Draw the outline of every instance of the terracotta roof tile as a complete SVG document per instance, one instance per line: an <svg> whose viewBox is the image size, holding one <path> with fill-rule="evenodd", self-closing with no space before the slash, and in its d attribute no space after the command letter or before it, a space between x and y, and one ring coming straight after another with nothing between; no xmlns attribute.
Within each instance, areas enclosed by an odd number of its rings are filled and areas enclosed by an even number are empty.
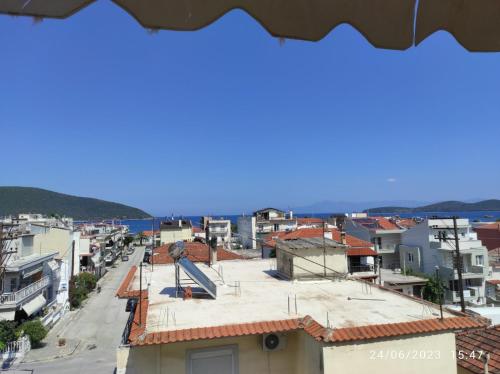
<svg viewBox="0 0 500 374"><path fill-rule="evenodd" d="M486 280L486 282L494 285L500 285L500 279L496 280L492 280L494 279L490 280Z"/></svg>
<svg viewBox="0 0 500 374"><path fill-rule="evenodd" d="M492 327L468 331L456 334L457 364L462 367L474 373L480 374L484 373L484 358L487 351L490 354L489 369L490 374L500 374L500 325ZM482 351L481 357L479 358L480 351Z"/></svg>
<svg viewBox="0 0 500 374"><path fill-rule="evenodd" d="M320 218L308 217L299 217L297 218L297 222L299 225L316 224L321 224L325 221L324 220Z"/></svg>
<svg viewBox="0 0 500 374"><path fill-rule="evenodd" d="M350 248L349 250L348 248L347 255L350 256L378 256L377 252L370 248Z"/></svg>
<svg viewBox="0 0 500 374"><path fill-rule="evenodd" d="M206 244L196 242L185 242L185 252L189 260L193 262L209 262L208 247ZM154 264L169 264L173 263L173 259L169 256L168 251L169 245L164 245L154 249ZM217 253L217 260L228 260L245 259L245 257L225 250L219 247Z"/></svg>
<svg viewBox="0 0 500 374"><path fill-rule="evenodd" d="M123 298L132 297L130 296L129 295L129 287L132 281L137 270L137 266L133 265L129 270L129 271L123 280L116 294L119 298Z"/></svg>
<svg viewBox="0 0 500 374"><path fill-rule="evenodd" d="M441 320L439 319L430 319L411 322L396 323L375 325L371 325L369 329L365 326L334 329L330 337L329 341L336 342L360 340L373 339L383 337L390 337L410 334L434 332L450 330L476 328L484 326L483 322L476 321L468 317L453 317Z"/></svg>

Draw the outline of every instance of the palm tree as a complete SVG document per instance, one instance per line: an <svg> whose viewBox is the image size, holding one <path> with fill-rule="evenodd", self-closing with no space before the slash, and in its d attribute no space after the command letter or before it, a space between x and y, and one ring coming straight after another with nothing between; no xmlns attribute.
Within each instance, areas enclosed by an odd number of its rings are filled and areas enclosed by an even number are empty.
<svg viewBox="0 0 500 374"><path fill-rule="evenodd" d="M144 242L142 241L146 239L146 236L143 231L142 231L137 234L136 239L137 239L140 241L140 245L141 247L143 243Z"/></svg>

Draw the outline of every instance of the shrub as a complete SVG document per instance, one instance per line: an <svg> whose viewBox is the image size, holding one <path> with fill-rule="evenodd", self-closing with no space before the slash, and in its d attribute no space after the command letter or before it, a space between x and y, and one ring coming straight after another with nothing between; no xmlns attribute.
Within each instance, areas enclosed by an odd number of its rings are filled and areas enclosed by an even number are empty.
<svg viewBox="0 0 500 374"><path fill-rule="evenodd" d="M0 349L3 349L5 347L6 343L16 340L17 336L16 335L16 322L12 321L7 321L4 320L0 321Z"/></svg>
<svg viewBox="0 0 500 374"><path fill-rule="evenodd" d="M76 283L80 286L86 288L89 292L95 289L97 281L97 279L95 275L91 273L83 272L76 276Z"/></svg>
<svg viewBox="0 0 500 374"><path fill-rule="evenodd" d="M34 319L36 320L32 320L25 322L19 326L19 330L24 332L25 335L29 336L32 345L36 347L40 345L41 341L45 338L48 332L45 327L39 319Z"/></svg>

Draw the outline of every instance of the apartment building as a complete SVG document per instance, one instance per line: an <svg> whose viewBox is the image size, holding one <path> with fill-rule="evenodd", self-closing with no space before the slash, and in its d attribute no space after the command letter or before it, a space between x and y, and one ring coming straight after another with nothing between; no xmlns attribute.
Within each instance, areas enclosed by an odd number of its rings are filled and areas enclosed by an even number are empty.
<svg viewBox="0 0 500 374"><path fill-rule="evenodd" d="M202 229L206 232L208 227L208 233L209 237L205 239L210 240L214 239L217 241L217 245L229 246L231 242L231 235L232 237L231 228L231 221L227 219L220 218L216 219L212 217L203 217L203 222Z"/></svg>
<svg viewBox="0 0 500 374"><path fill-rule="evenodd" d="M434 276L437 268L446 288L445 299L446 303L456 303L460 302L458 274L456 269L454 233L453 229L454 225L452 219L431 219L424 219L424 221L402 233L399 249L401 268L405 270L411 270L418 273L423 273ZM457 227L460 251L462 258L463 285L465 301L473 305L485 303L485 279L488 274L488 252L472 229L468 219L457 219Z"/></svg>
<svg viewBox="0 0 500 374"><path fill-rule="evenodd" d="M429 373L456 374L456 361L452 353L455 349L455 332L485 326L483 319L444 309L441 319L438 306L368 283L344 278L307 280L291 280L281 277L278 269L287 267L278 260L269 259L224 261L218 270L201 263L192 266L169 264L156 266L153 272L143 273L143 284L148 280L148 290L140 293L138 289L138 271L129 273L120 287L120 296L139 298L139 304L124 327L123 341L117 351L117 374L154 373L189 374L252 374L256 373L295 374L365 373L368 367L371 373ZM209 294L196 296L189 286L176 287L176 277L183 279L189 274L200 283L197 287L211 290ZM397 358L398 352L420 352L412 361Z"/></svg>
<svg viewBox="0 0 500 374"><path fill-rule="evenodd" d="M340 223L345 231L349 234L365 241L373 243L374 249L380 257L380 267L388 269L395 269L400 268L398 246L401 241L401 234L407 230L391 220L384 217L365 217L359 218L355 216L356 218L347 217Z"/></svg>

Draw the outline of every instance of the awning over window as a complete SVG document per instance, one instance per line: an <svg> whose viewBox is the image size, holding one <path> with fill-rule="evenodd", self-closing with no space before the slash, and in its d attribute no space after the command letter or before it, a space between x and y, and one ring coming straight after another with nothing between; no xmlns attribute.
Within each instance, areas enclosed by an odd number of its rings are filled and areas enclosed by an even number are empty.
<svg viewBox="0 0 500 374"><path fill-rule="evenodd" d="M0 320L4 320L13 321L15 318L15 310L10 310L8 311L0 311Z"/></svg>
<svg viewBox="0 0 500 374"><path fill-rule="evenodd" d="M139 0L112 0L146 28L191 31L197 30L212 23L233 9L242 9L257 21L273 36L314 41L320 40L341 24L348 24L355 28L374 46L382 48L403 50L420 43L426 38L438 30L447 30L467 49L473 51L500 51L500 0L420 0L415 12L417 0ZM38 17L65 18L94 2L94 0L1 0L0 5L0 13Z"/></svg>
<svg viewBox="0 0 500 374"><path fill-rule="evenodd" d="M46 300L44 296L43 295L39 295L29 302L25 304L22 308L26 313L29 316L37 312L41 309L46 305Z"/></svg>

